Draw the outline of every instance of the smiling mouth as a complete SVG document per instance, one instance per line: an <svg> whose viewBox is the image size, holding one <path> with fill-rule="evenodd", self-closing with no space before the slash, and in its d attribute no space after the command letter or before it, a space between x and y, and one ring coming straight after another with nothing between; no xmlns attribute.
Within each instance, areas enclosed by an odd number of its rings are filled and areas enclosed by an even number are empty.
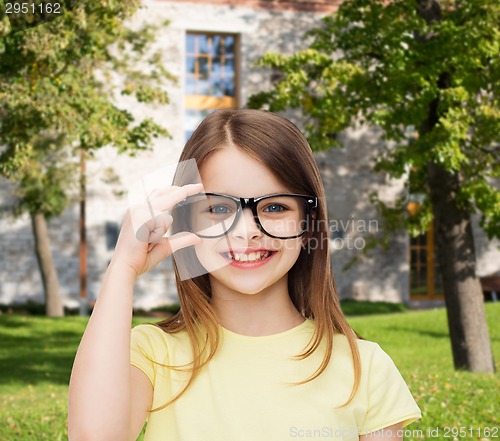
<svg viewBox="0 0 500 441"><path fill-rule="evenodd" d="M222 256L233 261L238 262L243 262L241 263L247 262L249 263L262 261L270 257L277 252L273 251L258 251L256 252L252 252L248 254L240 253L229 252L221 253Z"/></svg>

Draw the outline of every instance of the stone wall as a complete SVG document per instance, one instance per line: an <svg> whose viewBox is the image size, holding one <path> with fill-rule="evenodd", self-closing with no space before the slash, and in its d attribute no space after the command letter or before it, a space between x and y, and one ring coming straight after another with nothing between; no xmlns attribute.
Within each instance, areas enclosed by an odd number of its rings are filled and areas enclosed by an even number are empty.
<svg viewBox="0 0 500 441"><path fill-rule="evenodd" d="M159 22L168 17L172 22L158 33L158 45L164 51L167 70L179 77L179 83L168 88L171 102L168 106L154 109L121 97L121 104L139 116L150 115L166 127L174 138L157 140L152 151L142 153L134 158L119 155L111 148L103 149L87 162L87 230L88 252L88 289L91 300L98 294L103 274L112 256L113 248L127 205L127 190L135 181L159 168L176 162L184 143L184 93L183 84L185 31L227 32L239 34L241 51L239 59L241 76L240 105L244 104L248 96L270 86L269 74L253 67L253 63L268 50L289 54L306 46L303 33L317 23L322 14L317 13L230 6L226 4L210 5L202 3L148 1L147 7L137 15L133 25L138 25L144 21ZM358 128L342 134L343 149L336 149L316 154L325 185L332 229L332 261L337 287L343 298L408 302L408 236L404 232L394 236L387 251L374 250L372 258L365 260L346 271L341 269L353 257L359 254L367 230L376 231L383 227L368 199L368 194L376 189L382 199L391 200L403 191L402 180L388 181L372 172L373 158L384 146L377 131ZM23 302L29 299L42 301L41 281L33 251L33 239L28 215L15 219L4 214L0 219L0 303ZM77 306L79 293L78 206L75 201L59 219L52 220L49 225L53 253L59 275L64 301L67 305ZM147 308L176 301L176 292L171 259L167 259L149 274L140 278L136 286L135 306ZM498 241L489 242L475 220L475 232L480 276L499 270ZM4 181L0 181L0 206L5 211L12 201L12 188Z"/></svg>
<svg viewBox="0 0 500 441"><path fill-rule="evenodd" d="M112 246L127 206L127 188L141 177L177 160L184 143L184 91L183 84L185 32L190 31L237 33L240 38L240 99L242 105L249 95L269 85L269 74L254 68L252 64L267 51L291 53L305 46L303 34L317 22L323 14L225 5L209 5L202 3L151 1L146 2L147 7L138 13L131 25L138 26L144 22L157 23L170 19L170 24L157 34L157 45L164 52L167 70L179 78L178 84L171 84L168 90L171 101L168 106L156 109L135 103L131 99L120 98L121 104L138 116L151 115L169 130L174 138L157 140L152 151L142 153L133 158L118 155L112 148L101 149L87 164L87 231L88 253L88 288L90 300L97 296L103 274L112 256ZM23 302L29 299L42 301L41 282L33 250L33 239L28 215L16 219L4 215L0 221L0 245L2 252L0 263L0 303ZM78 304L79 289L78 216L79 209L76 201L60 218L52 220L49 225L53 251L65 304L74 306ZM171 260L167 259L148 275L139 279L136 285L135 306L150 307L175 301L176 293ZM0 204L7 209L11 192L10 186L4 181L0 183Z"/></svg>
<svg viewBox="0 0 500 441"><path fill-rule="evenodd" d="M347 130L341 137L342 148L337 148L317 154L317 161L322 175L327 197L327 202L331 227L332 262L337 289L342 298L351 298L359 300L402 302L408 301L408 237L405 232L393 236L387 251L376 248L370 252L371 258L364 258L347 270L342 269L353 257L360 256L369 233L382 233L383 224L369 200L369 193L376 191L381 199L388 202L401 195L404 189L402 180L386 181L382 174L373 174L374 157L385 147L378 131L365 128Z"/></svg>

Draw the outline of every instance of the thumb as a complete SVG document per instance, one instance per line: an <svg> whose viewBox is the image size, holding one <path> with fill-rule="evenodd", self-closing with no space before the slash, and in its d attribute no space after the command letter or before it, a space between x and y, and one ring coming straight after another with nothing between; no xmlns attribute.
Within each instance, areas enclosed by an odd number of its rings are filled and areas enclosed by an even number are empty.
<svg viewBox="0 0 500 441"><path fill-rule="evenodd" d="M168 240L168 239L164 238L157 242L152 245L148 252L148 261L147 268L148 266L148 271L155 267L162 261L172 254Z"/></svg>
<svg viewBox="0 0 500 441"><path fill-rule="evenodd" d="M196 235L192 233L186 232L179 232L167 238L170 246L171 254L180 249L190 246L196 245L202 242L202 239Z"/></svg>

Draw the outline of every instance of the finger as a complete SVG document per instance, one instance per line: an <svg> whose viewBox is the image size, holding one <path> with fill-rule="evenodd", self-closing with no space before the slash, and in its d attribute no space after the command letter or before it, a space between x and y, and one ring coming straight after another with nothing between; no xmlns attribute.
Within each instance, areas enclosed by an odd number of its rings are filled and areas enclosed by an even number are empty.
<svg viewBox="0 0 500 441"><path fill-rule="evenodd" d="M196 184L189 184L179 187L174 186L156 189L147 197L148 204L153 210L163 212L170 210L177 204L185 199L189 196L199 193L203 191L203 184L200 183Z"/></svg>
<svg viewBox="0 0 500 441"><path fill-rule="evenodd" d="M173 219L171 215L164 213L156 217L154 223L154 227L150 230L149 241L151 243L160 242L163 238L173 221Z"/></svg>
<svg viewBox="0 0 500 441"><path fill-rule="evenodd" d="M168 213L171 208L184 199L193 194L199 193L203 189L203 185L201 184L189 184L182 187L175 187L175 186L160 188L151 193L151 197L145 200L144 203L136 205L130 209L132 225L137 239L143 242L153 242L150 239L150 233L155 230L154 240L158 240L165 234L166 230L161 233L160 227L164 222L164 217L169 219L172 224L172 219Z"/></svg>
<svg viewBox="0 0 500 441"><path fill-rule="evenodd" d="M159 243L150 244L149 258L150 268L154 267L176 251L189 246L195 245L201 242L202 239L192 233L182 232L175 235L174 241L172 244L171 238L163 238Z"/></svg>
<svg viewBox="0 0 500 441"><path fill-rule="evenodd" d="M180 232L175 234L168 238L169 243L172 253L186 247L196 245L202 242L201 238L192 233L186 232Z"/></svg>
<svg viewBox="0 0 500 441"><path fill-rule="evenodd" d="M166 213L162 213L148 220L139 227L136 232L136 237L138 241L149 243L156 242L160 241L162 237L166 232L172 223L174 218Z"/></svg>
<svg viewBox="0 0 500 441"><path fill-rule="evenodd" d="M150 244L151 249L149 251L149 264L150 268L153 268L173 253L167 239L161 239L163 240L157 243Z"/></svg>

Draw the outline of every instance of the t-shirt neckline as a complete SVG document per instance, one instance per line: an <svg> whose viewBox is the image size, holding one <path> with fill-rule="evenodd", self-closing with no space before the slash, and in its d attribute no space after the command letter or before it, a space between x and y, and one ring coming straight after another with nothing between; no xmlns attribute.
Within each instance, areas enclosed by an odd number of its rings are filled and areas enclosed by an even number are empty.
<svg viewBox="0 0 500 441"><path fill-rule="evenodd" d="M236 333L227 329L220 324L219 325L224 335L227 335L228 337L248 341L253 341L257 342L275 339L285 337L300 331L306 328L311 323L311 319L306 318L302 323L290 329L273 334L260 336L250 336Z"/></svg>

